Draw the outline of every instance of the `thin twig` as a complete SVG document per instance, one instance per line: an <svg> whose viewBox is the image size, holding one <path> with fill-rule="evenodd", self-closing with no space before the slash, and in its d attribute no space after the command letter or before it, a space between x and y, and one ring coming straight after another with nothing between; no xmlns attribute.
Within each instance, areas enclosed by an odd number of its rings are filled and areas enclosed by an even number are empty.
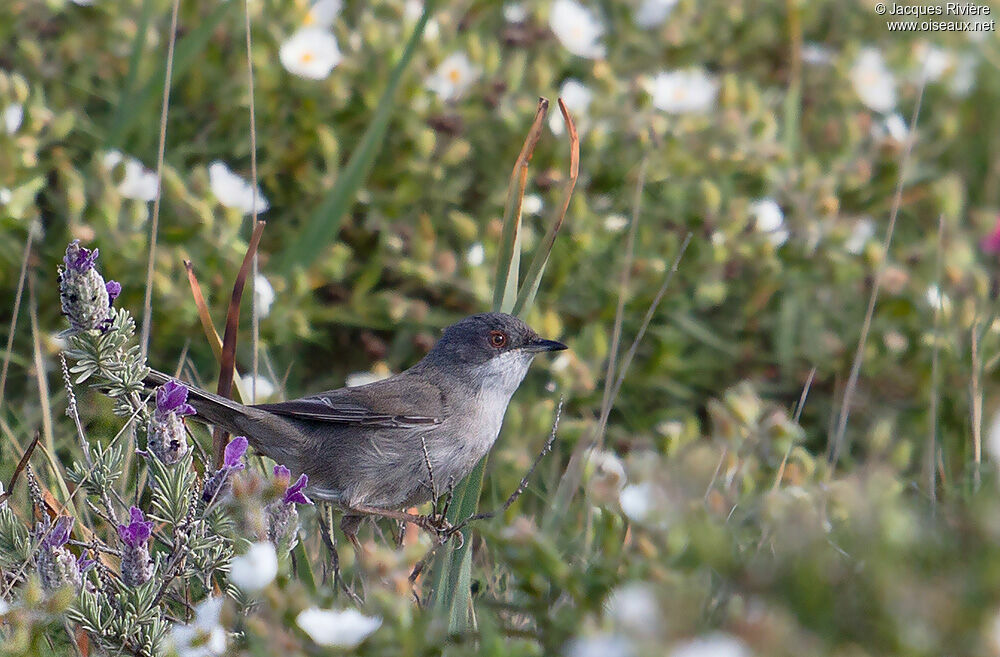
<svg viewBox="0 0 1000 657"><path fill-rule="evenodd" d="M933 514L937 502L935 456L937 448L937 442L936 438L938 426L939 392L940 375L939 370L940 324L942 309L941 287L942 281L943 258L944 216L943 212L939 217L936 263L936 283L939 293L934 309L931 375L931 385L929 405L930 424L929 428L927 461L928 493ZM973 343L973 363L975 368L976 340L976 331L974 326L972 333ZM973 385L975 385L975 374L973 374Z"/></svg>
<svg viewBox="0 0 1000 657"><path fill-rule="evenodd" d="M0 372L0 407L3 403L5 387L12 351L17 319L25 285L28 262L30 258L31 248L36 230L38 230L36 222L32 221L29 225L24 250L16 293L3 363Z"/></svg>
<svg viewBox="0 0 1000 657"><path fill-rule="evenodd" d="M157 187L150 226L150 240L143 311L143 318L140 341L142 358L147 357L152 316L151 311L152 280L154 269L160 207L162 192L162 174L164 161L167 124L174 57L180 0L174 0L173 4L165 72L163 96L160 120L156 175Z"/></svg>
<svg viewBox="0 0 1000 657"><path fill-rule="evenodd" d="M797 403L794 412L793 423L798 424L815 376L818 368L814 365L811 369ZM776 476L772 489L776 491L783 477L785 469L793 444L790 444L786 450Z"/></svg>
<svg viewBox="0 0 1000 657"><path fill-rule="evenodd" d="M564 398L560 397L556 410L550 433L543 448L538 454L527 472L522 478L517 488L507 499L500 509L472 515L453 526L447 532L447 536L457 533L471 522L492 518L508 510L526 490L534 472L542 460L551 450L555 442L564 402Z"/></svg>
<svg viewBox="0 0 1000 657"><path fill-rule="evenodd" d="M921 106L927 77L923 75L918 91L915 105L909 126L908 137L901 157L899 174L896 186L887 229L882 248L882 257L877 268L860 335L842 400L831 452L831 475L837 464L842 448L849 417L851 403L857 384L863 361L865 347L872 322L874 312L883 278L889 262L889 252L901 203L906 171L915 138L915 129Z"/></svg>

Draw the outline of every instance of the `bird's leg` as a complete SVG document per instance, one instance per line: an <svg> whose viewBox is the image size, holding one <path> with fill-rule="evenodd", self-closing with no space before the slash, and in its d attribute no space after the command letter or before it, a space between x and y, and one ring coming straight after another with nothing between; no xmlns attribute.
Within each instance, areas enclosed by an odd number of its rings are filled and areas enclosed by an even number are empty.
<svg viewBox="0 0 1000 657"><path fill-rule="evenodd" d="M445 517L418 515L396 510L383 509L361 505L354 505L347 510L352 514L359 514L375 516L414 524L432 535L440 543L450 535L451 525Z"/></svg>
<svg viewBox="0 0 1000 657"><path fill-rule="evenodd" d="M339 553L336 546L336 537L333 528L333 507L329 504L325 504L321 512L317 514L321 528L321 537L331 556L331 565L335 587L340 587L345 593L349 597L357 603L361 605L361 599L357 595L347 584L343 578L340 569L340 564Z"/></svg>

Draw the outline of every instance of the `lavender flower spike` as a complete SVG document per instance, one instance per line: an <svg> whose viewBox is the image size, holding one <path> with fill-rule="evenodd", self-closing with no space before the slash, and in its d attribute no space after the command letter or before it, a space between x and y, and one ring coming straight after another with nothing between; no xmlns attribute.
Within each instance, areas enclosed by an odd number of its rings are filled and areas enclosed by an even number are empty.
<svg viewBox="0 0 1000 657"><path fill-rule="evenodd" d="M106 328L110 317L109 287L95 266L98 250L91 251L78 245L80 241L76 240L68 244L63 261L64 266L59 268L59 283L61 307L63 314L67 316L73 332L80 332Z"/></svg>
<svg viewBox="0 0 1000 657"><path fill-rule="evenodd" d="M308 484L308 476L303 473L294 484L287 487L283 497L283 501L287 506L294 503L311 505L314 503L304 494L303 490Z"/></svg>
<svg viewBox="0 0 1000 657"><path fill-rule="evenodd" d="M224 492L230 472L244 469L245 465L242 460L248 446L248 442L245 436L237 436L228 443L225 449L223 466L219 469L206 481L202 495L204 501L209 502L221 497Z"/></svg>
<svg viewBox="0 0 1000 657"><path fill-rule="evenodd" d="M274 478L280 482L282 482L287 487L290 481L291 473L287 467L283 465L275 465L273 469Z"/></svg>
<svg viewBox="0 0 1000 657"><path fill-rule="evenodd" d="M189 447L182 417L196 413L195 409L187 403L188 389L182 383L171 380L157 388L155 410L150 418L147 430L147 449L161 461L168 465L175 464L187 454Z"/></svg>
<svg viewBox="0 0 1000 657"><path fill-rule="evenodd" d="M153 523L146 520L141 510L133 505L130 509L130 521L128 525L119 524L117 528L119 536L123 544L121 551L121 571L122 581L129 586L139 586L149 581L153 573L153 564L149 554L148 541L152 533Z"/></svg>
<svg viewBox="0 0 1000 657"><path fill-rule="evenodd" d="M43 587L50 592L67 585L77 589L82 585L81 569L77 559L65 546L68 541L74 518L67 516L60 516L52 526L47 517L44 524L40 523L36 527L36 533L42 537L40 549L37 558L37 568Z"/></svg>

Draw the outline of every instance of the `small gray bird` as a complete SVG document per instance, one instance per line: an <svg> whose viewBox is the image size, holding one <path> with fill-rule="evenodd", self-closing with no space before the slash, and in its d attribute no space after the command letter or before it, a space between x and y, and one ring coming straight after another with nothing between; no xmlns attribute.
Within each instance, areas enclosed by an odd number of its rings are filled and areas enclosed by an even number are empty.
<svg viewBox="0 0 1000 657"><path fill-rule="evenodd" d="M346 512L341 526L353 541L362 514L413 521L415 517L399 510L431 500L432 488L439 494L466 476L496 441L509 402L537 353L567 349L562 343L544 339L518 318L503 313L486 313L468 317L447 328L432 350L413 367L388 379L357 387L337 389L286 402L247 406L199 389L190 389L188 401L202 420L236 435L244 435L252 446L297 474L309 475L309 494L336 504ZM159 386L170 377L153 371L146 383Z"/></svg>

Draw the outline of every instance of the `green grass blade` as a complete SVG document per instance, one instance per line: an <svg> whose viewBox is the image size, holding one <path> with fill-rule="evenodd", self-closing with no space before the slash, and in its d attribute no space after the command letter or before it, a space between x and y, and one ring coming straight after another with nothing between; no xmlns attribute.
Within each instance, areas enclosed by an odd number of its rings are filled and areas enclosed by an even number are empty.
<svg viewBox="0 0 1000 657"><path fill-rule="evenodd" d="M391 72L387 86L377 105L374 116L347 164L322 202L307 221L296 240L283 254L278 266L281 273L289 273L294 266L307 267L334 238L338 232L344 216L353 204L357 191L367 178L382 144L394 106L394 99L403 74L415 52L435 4L434 0L429 0L406 45L403 53Z"/></svg>
<svg viewBox="0 0 1000 657"><path fill-rule="evenodd" d="M120 115L116 112L114 116L117 122L108 126L107 144L109 148L117 148L121 146L141 119L145 117L149 105L157 99L162 91L166 74L166 62L157 73L147 80L140 90L126 102L124 97L119 106L124 108ZM199 56L207 45L217 25L230 11L241 6L239 2L222 2L193 29L177 41L173 65L172 79L174 85L191 66L200 60Z"/></svg>

